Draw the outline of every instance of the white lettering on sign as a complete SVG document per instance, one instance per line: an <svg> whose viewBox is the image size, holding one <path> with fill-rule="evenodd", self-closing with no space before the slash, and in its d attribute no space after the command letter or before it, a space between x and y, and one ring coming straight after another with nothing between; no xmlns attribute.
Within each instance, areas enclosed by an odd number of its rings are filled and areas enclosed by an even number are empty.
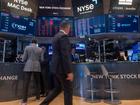
<svg viewBox="0 0 140 105"><path fill-rule="evenodd" d="M18 76L17 75L13 75L11 76L0 76L0 80L4 80L2 81L6 80L4 81L13 80L18 80Z"/></svg>
<svg viewBox="0 0 140 105"><path fill-rule="evenodd" d="M15 4L11 3L8 2L7 6L12 8L19 9L20 9L20 5Z"/></svg>
<svg viewBox="0 0 140 105"><path fill-rule="evenodd" d="M15 3L8 2L7 5L8 7L13 8L15 9L24 11L32 13L33 12L32 8L27 7L28 5L28 1L22 0L14 0Z"/></svg>
<svg viewBox="0 0 140 105"><path fill-rule="evenodd" d="M27 27L25 26L14 23L12 23L12 28L17 30L26 31Z"/></svg>
<svg viewBox="0 0 140 105"><path fill-rule="evenodd" d="M113 7L113 10L123 10L125 9L121 6L117 6L119 7Z"/></svg>
<svg viewBox="0 0 140 105"><path fill-rule="evenodd" d="M92 10L94 9L94 5L93 4L89 4L91 5L88 5L77 7L77 11L79 12L83 12L87 11Z"/></svg>
<svg viewBox="0 0 140 105"><path fill-rule="evenodd" d="M137 9L134 7L126 7L125 10L129 10L134 11Z"/></svg>
<svg viewBox="0 0 140 105"><path fill-rule="evenodd" d="M21 6L21 10L23 10L29 12L33 12L31 8L27 8L23 6Z"/></svg>
<svg viewBox="0 0 140 105"><path fill-rule="evenodd" d="M121 74L120 77L122 79L137 79L137 75L135 74Z"/></svg>
<svg viewBox="0 0 140 105"><path fill-rule="evenodd" d="M137 9L134 7L127 7L119 6L115 6L111 9L116 10L122 10L131 11L135 11Z"/></svg>
<svg viewBox="0 0 140 105"><path fill-rule="evenodd" d="M111 79L122 80L131 80L140 79L140 74L118 74L116 75L109 75L109 77L113 78ZM93 75L92 74L93 78L98 79L108 79L108 77L103 76L105 75L101 75L95 74L97 75Z"/></svg>
<svg viewBox="0 0 140 105"><path fill-rule="evenodd" d="M119 3L117 4L122 5L132 5L133 0L119 0Z"/></svg>
<svg viewBox="0 0 140 105"><path fill-rule="evenodd" d="M92 74L93 78L98 79L103 79L105 77L102 75L93 75Z"/></svg>
<svg viewBox="0 0 140 105"><path fill-rule="evenodd" d="M27 6L28 5L28 1L22 0L14 0L14 2L19 4Z"/></svg>

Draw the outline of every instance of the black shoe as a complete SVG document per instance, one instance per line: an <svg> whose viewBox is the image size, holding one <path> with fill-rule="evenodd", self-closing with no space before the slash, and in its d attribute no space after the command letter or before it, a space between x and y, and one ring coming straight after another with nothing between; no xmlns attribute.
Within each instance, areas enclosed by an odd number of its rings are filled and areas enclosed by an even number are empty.
<svg viewBox="0 0 140 105"><path fill-rule="evenodd" d="M39 95L42 97L46 97L46 96L45 92L44 94Z"/></svg>
<svg viewBox="0 0 140 105"><path fill-rule="evenodd" d="M46 103L40 103L42 104L38 104L41 105L50 105Z"/></svg>
<svg viewBox="0 0 140 105"><path fill-rule="evenodd" d="M40 95L39 97L37 97L39 96L36 96L36 100L40 100Z"/></svg>

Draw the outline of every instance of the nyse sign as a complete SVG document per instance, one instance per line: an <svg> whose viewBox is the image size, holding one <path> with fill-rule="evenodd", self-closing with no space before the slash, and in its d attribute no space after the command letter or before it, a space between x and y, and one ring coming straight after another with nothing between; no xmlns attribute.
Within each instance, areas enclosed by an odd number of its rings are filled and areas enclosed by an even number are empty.
<svg viewBox="0 0 140 105"><path fill-rule="evenodd" d="M92 12L93 8L94 10L94 5L93 4L89 4L91 5L87 5L78 7L77 8L78 13L83 14L87 13Z"/></svg>
<svg viewBox="0 0 140 105"><path fill-rule="evenodd" d="M28 1L22 0L14 0L14 4L13 2L7 2L7 6L11 8L14 8L15 9L24 11L32 13L33 12L32 8L28 7Z"/></svg>
<svg viewBox="0 0 140 105"><path fill-rule="evenodd" d="M92 12L96 4L97 6L98 2L97 0L92 0L92 3L90 4L77 7L77 11L79 14L83 14L90 13Z"/></svg>
<svg viewBox="0 0 140 105"><path fill-rule="evenodd" d="M14 23L11 24L13 29L22 31L26 31L27 29L27 27L25 26Z"/></svg>
<svg viewBox="0 0 140 105"><path fill-rule="evenodd" d="M76 17L89 17L97 15L102 15L103 13L103 0L72 0L74 15Z"/></svg>

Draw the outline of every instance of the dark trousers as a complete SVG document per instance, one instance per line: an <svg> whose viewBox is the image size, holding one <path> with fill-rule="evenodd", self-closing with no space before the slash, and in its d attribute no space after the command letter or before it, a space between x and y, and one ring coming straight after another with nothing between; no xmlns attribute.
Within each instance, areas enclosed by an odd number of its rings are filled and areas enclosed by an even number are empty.
<svg viewBox="0 0 140 105"><path fill-rule="evenodd" d="M49 105L50 102L57 96L61 93L62 87L64 91L64 105L73 105L72 100L73 89L72 82L67 80L66 81L66 76L62 75L53 74L54 86L54 88L49 93L45 99L40 105Z"/></svg>
<svg viewBox="0 0 140 105"><path fill-rule="evenodd" d="M28 90L31 78L31 74L32 75L34 76L35 83L36 87L35 85L36 89L36 99L40 99L40 72L26 72L24 73L24 77L23 81L24 79L23 84L23 102L27 102L28 94Z"/></svg>
<svg viewBox="0 0 140 105"><path fill-rule="evenodd" d="M41 65L41 72L40 77L42 78L40 78L41 92L43 94L47 94L49 90L49 79L48 75L49 77L49 72L47 67L48 67L46 62L46 65Z"/></svg>

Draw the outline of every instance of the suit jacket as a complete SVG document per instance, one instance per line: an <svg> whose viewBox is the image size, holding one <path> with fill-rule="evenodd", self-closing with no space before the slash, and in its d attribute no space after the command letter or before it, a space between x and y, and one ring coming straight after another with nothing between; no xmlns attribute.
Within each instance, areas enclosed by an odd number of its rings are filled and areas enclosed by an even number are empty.
<svg viewBox="0 0 140 105"><path fill-rule="evenodd" d="M34 44L30 44L32 45L27 46L24 51L23 58L24 63L26 61L24 68L24 71L27 72L41 72L40 61L42 60L43 62L43 54L42 49L38 47Z"/></svg>
<svg viewBox="0 0 140 105"><path fill-rule="evenodd" d="M67 74L72 72L71 66L70 51L70 47L71 49L70 44L70 43L68 38L66 34L65 36L63 32L59 32L59 33L55 35L52 46L53 46L53 52L51 66L51 71L54 73L59 74L63 74L67 75Z"/></svg>

